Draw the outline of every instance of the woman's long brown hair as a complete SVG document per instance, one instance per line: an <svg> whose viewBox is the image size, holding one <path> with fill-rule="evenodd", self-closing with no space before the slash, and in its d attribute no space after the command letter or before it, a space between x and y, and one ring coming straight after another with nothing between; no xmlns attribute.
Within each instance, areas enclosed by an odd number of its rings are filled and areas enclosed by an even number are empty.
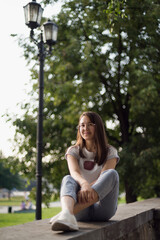
<svg viewBox="0 0 160 240"><path fill-rule="evenodd" d="M95 124L95 141L96 151L95 162L99 165L103 164L106 160L106 159L108 152L108 143L107 139L103 122L101 118L98 113L92 112L85 112L80 116L79 121L80 123L80 121L83 116L87 116L90 120L91 122ZM79 153L82 158L86 158L85 157L82 151L83 147L85 147L85 141L81 136L79 128L78 129L77 136L77 140L75 146L79 146Z"/></svg>

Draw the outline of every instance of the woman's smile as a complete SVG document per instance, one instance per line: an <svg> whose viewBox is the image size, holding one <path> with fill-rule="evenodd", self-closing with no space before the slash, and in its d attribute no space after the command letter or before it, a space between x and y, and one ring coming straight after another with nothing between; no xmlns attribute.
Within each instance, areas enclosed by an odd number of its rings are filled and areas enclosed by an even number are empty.
<svg viewBox="0 0 160 240"><path fill-rule="evenodd" d="M87 141L88 140L92 140L94 139L95 131L95 124L92 123L88 116L83 116L80 121L80 125L79 123L80 129L80 133L82 137L83 138Z"/></svg>
<svg viewBox="0 0 160 240"><path fill-rule="evenodd" d="M86 134L84 135L90 134L90 132L85 132L82 134Z"/></svg>

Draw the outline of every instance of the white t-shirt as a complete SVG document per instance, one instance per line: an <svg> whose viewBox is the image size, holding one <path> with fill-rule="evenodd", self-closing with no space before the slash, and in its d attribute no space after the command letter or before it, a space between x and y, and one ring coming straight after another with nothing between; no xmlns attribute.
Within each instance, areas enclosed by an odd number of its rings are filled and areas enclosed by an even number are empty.
<svg viewBox="0 0 160 240"><path fill-rule="evenodd" d="M77 146L73 146L69 147L65 155L66 160L67 158L67 154L71 155L77 159L79 164L80 170L81 175L90 183L94 181L98 178L103 167L103 164L99 166L98 165L97 163L94 163L95 153L93 152L89 152L84 146L83 150L82 150L85 157L86 158L81 158L79 154L79 147ZM114 158L117 158L117 164L119 161L119 157L117 151L113 146L109 146L109 150L106 159L107 160Z"/></svg>

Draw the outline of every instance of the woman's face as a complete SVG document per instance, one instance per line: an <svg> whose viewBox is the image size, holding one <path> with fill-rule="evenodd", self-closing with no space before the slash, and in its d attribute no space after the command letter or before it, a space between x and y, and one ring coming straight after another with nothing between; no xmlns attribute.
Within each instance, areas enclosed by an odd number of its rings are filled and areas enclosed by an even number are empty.
<svg viewBox="0 0 160 240"><path fill-rule="evenodd" d="M80 133L83 139L87 141L88 140L94 140L95 132L95 124L93 124L90 120L88 116L83 116L80 121L79 123L79 127Z"/></svg>

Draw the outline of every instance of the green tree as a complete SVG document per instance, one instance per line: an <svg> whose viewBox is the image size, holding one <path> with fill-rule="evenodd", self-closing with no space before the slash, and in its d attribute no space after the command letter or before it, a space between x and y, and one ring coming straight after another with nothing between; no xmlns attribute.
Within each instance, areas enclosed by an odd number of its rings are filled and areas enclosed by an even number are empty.
<svg viewBox="0 0 160 240"><path fill-rule="evenodd" d="M121 185L121 191L125 189L127 202L136 201L138 195L149 197L159 193L159 186L156 182L157 176L153 180L151 176L155 169L158 174L160 170L158 163L160 158L159 147L159 134L160 130L158 121L160 113L160 80L160 69L159 64L160 54L159 37L160 33L159 14L160 4L155 0L142 0L137 4L136 0L126 1L119 1L73 0L69 1L65 0L56 21L59 27L58 42L53 49L53 56L46 59L44 98L44 152L43 173L45 178L53 184L54 188L59 188L61 177L68 172L64 155L67 147L74 142L76 133L76 126L79 114L86 110L96 111L101 115L105 123L109 142L119 149L121 159L118 169L120 173ZM35 174L36 136L36 118L37 108L35 104L37 97L37 82L38 74L36 65L32 65L31 76L33 81L32 101L21 105L25 112L23 118L17 118L13 123L16 127L16 134L15 138L19 147L19 152L24 156L19 166L23 172L32 178ZM29 63L36 58L36 49L26 40L20 38L19 43L24 49L24 55ZM146 194L146 189L149 185L153 189ZM152 152L150 160L147 156L148 152ZM41 1L47 4L53 1Z"/></svg>
<svg viewBox="0 0 160 240"><path fill-rule="evenodd" d="M9 163L13 162L13 158L12 157L4 158L1 155L0 160L0 188L4 188L8 189L8 198L10 198L10 194L12 189L15 188L22 189L23 186L24 188L24 182L18 173L19 172L13 172L12 173L13 169L9 168L8 161Z"/></svg>

